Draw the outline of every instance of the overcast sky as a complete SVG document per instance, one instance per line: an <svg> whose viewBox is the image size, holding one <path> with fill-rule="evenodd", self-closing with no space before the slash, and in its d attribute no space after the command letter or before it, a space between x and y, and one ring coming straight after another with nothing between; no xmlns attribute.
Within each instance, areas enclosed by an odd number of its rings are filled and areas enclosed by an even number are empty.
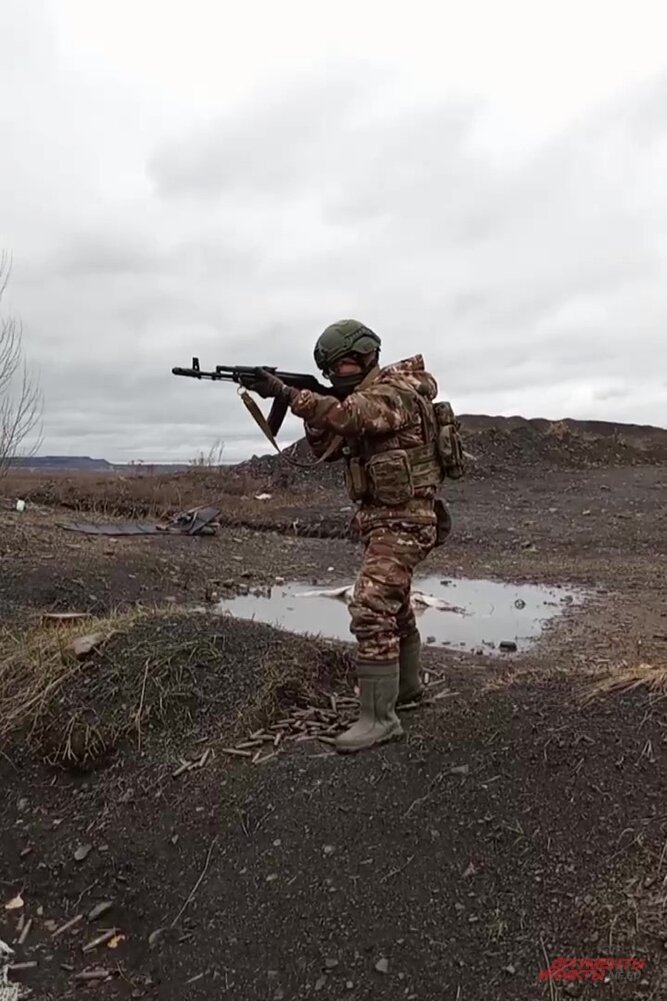
<svg viewBox="0 0 667 1001"><path fill-rule="evenodd" d="M589 418L667 425L667 15L662 2L521 2L339 0L334 4L289 0L187 0L2 0L0 10L0 246L13 256L13 273L1 309L21 318L27 354L45 389L45 453L87 454L117 460L187 460L222 438L228 460L269 449L231 387L172 377L172 365L244 363L315 372L311 349L320 330L338 317L357 316L382 336L385 363L420 352L458 412ZM284 443L299 435L294 418L281 432Z"/></svg>

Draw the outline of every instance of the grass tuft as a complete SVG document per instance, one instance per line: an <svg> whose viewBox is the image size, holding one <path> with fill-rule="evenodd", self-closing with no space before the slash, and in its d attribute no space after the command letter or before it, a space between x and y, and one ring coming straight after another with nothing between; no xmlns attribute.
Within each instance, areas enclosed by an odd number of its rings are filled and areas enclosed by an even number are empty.
<svg viewBox="0 0 667 1001"><path fill-rule="evenodd" d="M587 686L581 696L581 704L587 704L602 696L614 693L624 693L641 688L645 688L651 693L661 698L667 696L667 665L653 665L645 662L641 662L633 667L624 666L619 670L610 675Z"/></svg>

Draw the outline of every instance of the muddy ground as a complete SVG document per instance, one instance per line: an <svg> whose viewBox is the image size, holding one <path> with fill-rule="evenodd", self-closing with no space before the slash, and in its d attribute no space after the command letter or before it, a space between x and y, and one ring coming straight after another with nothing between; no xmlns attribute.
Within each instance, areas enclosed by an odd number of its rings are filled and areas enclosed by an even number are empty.
<svg viewBox="0 0 667 1001"><path fill-rule="evenodd" d="M79 632L115 624L115 633L87 658L0 743L0 938L16 950L12 963L37 963L9 975L36 999L69 997L191 999L402 999L472 1001L568 998L659 999L667 996L667 716L665 700L645 685L581 700L593 683L647 665L667 665L667 467L650 467L531 473L518 480L492 477L449 487L454 530L446 546L429 558L423 573L579 585L589 594L583 607L570 607L529 652L502 657L429 648L425 657L434 685L430 702L403 715L407 738L394 745L347 760L314 738L271 745L257 763L224 750L252 731L273 726L299 708L352 697L346 645L284 634L269 627L182 609L210 605L220 595L282 578L323 583L350 582L359 558L358 545L344 537L350 514L343 494L320 490L311 505L303 491L274 502L220 498L223 526L214 538L93 539L58 528L73 513L49 507L0 511L0 612L7 658L34 650L42 611L84 611L98 618L82 621ZM606 983L539 981L539 972L559 957L635 957L645 964L637 974L611 974ZM84 735L92 749L90 759L64 757L62 734ZM81 948L109 929L116 936L84 953ZM46 626L42 660L55 641ZM90 912L102 902L113 905L97 919ZM77 980L97 967L107 978ZM176 771L204 755L203 767ZM315 528L327 538L302 537ZM5 909L20 894L22 907Z"/></svg>

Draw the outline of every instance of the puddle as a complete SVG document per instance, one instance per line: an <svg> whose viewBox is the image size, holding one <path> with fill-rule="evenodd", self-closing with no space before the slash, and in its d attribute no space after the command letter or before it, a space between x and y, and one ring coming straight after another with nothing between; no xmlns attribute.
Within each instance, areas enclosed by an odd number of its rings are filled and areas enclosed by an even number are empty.
<svg viewBox="0 0 667 1001"><path fill-rule="evenodd" d="M564 608L581 600L581 593L563 588L458 578L446 581L438 577L415 579L413 587L413 601L422 639L430 645L500 653L500 643L516 644L516 650L524 650L539 637L545 624L561 614ZM316 589L306 583L291 583L272 587L265 595L253 593L220 600L215 610L241 618L252 619L296 633L307 633L328 638L352 641L346 597L350 589L330 587Z"/></svg>

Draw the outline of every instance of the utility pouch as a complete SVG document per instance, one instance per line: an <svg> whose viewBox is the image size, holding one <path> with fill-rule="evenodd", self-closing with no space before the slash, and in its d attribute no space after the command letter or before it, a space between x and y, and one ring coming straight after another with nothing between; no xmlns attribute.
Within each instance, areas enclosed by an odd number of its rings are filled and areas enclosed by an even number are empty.
<svg viewBox="0 0 667 1001"><path fill-rule="evenodd" d="M401 449L397 449L374 455L367 461L366 468L368 476L370 497L373 501L389 507L401 507L414 497L414 488L410 460L406 451Z"/></svg>
<svg viewBox="0 0 667 1001"><path fill-rule="evenodd" d="M345 485L350 499L355 502L361 501L367 498L369 485L363 461L357 457L347 457L344 472Z"/></svg>
<svg viewBox="0 0 667 1001"><path fill-rule="evenodd" d="M450 403L442 401L433 404L438 428L436 440L437 451L445 474L449 479L458 479L464 475L465 469L462 440L460 434L460 423L456 417Z"/></svg>

